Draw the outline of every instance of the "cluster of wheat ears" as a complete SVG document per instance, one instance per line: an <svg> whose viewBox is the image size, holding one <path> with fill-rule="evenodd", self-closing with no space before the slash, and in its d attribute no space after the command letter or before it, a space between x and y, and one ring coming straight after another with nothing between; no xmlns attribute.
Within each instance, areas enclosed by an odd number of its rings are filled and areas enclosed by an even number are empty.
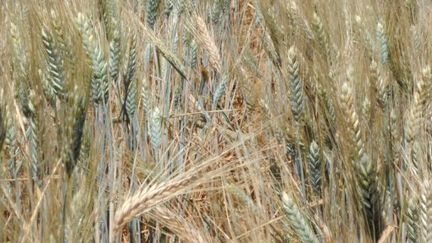
<svg viewBox="0 0 432 243"><path fill-rule="evenodd" d="M432 106L432 62L432 4L426 0L328 0L2 0L0 8L0 242L381 242L432 242Z"/></svg>

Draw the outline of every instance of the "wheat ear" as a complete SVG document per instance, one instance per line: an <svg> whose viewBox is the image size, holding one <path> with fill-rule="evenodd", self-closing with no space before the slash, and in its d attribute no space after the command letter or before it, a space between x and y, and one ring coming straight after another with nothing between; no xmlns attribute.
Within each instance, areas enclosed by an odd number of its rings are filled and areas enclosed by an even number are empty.
<svg viewBox="0 0 432 243"><path fill-rule="evenodd" d="M49 75L49 84L51 85L54 92L58 97L62 98L64 95L64 90L65 74L63 66L64 62L56 43L55 43L51 33L48 29L44 28L42 30L42 41L45 49L46 55L47 68Z"/></svg>
<svg viewBox="0 0 432 243"><path fill-rule="evenodd" d="M162 119L160 110L156 106L152 111L149 118L149 131L151 143L153 147L154 151L158 151L159 148L161 144L162 130Z"/></svg>
<svg viewBox="0 0 432 243"><path fill-rule="evenodd" d="M376 171L376 166L374 162L365 154L355 166L356 167L360 196L362 207L365 213L365 216L370 233L374 239L379 239L382 229L383 225L382 210L382 200L380 194L378 181Z"/></svg>
<svg viewBox="0 0 432 243"><path fill-rule="evenodd" d="M407 228L407 233L408 239L412 242L418 242L418 226L419 218L418 205L419 207L418 199L414 196L409 199L408 202L406 214L407 220L406 224Z"/></svg>
<svg viewBox="0 0 432 243"><path fill-rule="evenodd" d="M389 60L389 48L387 36L385 32L385 29L380 20L377 24L377 30L376 30L378 42L379 43L380 53L381 63L383 64L387 64Z"/></svg>
<svg viewBox="0 0 432 243"><path fill-rule="evenodd" d="M309 243L318 243L319 241L313 230L310 226L306 218L300 210L297 205L289 195L284 192L282 194L282 200L284 209L287 219L287 224L291 226L302 242Z"/></svg>
<svg viewBox="0 0 432 243"><path fill-rule="evenodd" d="M210 62L214 69L219 73L221 73L221 69L222 64L220 54L215 42L214 43L214 38L212 38L203 19L199 16L194 13L186 23L186 26L190 32L194 35L195 39L209 52Z"/></svg>
<svg viewBox="0 0 432 243"><path fill-rule="evenodd" d="M161 0L148 0L146 4L146 22L148 26L152 29L153 29L156 22L156 20L158 12L158 8L160 1Z"/></svg>
<svg viewBox="0 0 432 243"><path fill-rule="evenodd" d="M321 19L315 11L313 15L313 20L312 24L315 34L317 37L319 44L323 51L328 61L331 62L332 56L332 51L328 35L323 26Z"/></svg>
<svg viewBox="0 0 432 243"><path fill-rule="evenodd" d="M292 46L288 52L288 67L289 79L291 90L291 108L294 118L297 122L301 119L303 112L304 107L303 88L303 83L300 77L300 73L299 64L298 60L295 46Z"/></svg>
<svg viewBox="0 0 432 243"><path fill-rule="evenodd" d="M419 230L421 242L432 242L432 194L430 190L431 183L430 180L426 179L421 183L420 191L421 191L420 195L419 212Z"/></svg>
<svg viewBox="0 0 432 243"><path fill-rule="evenodd" d="M341 99L342 105L342 109L348 121L350 136L355 146L356 153L357 159L362 158L364 151L364 145L361 132L357 113L354 107L353 99L354 99L351 87L349 83L345 82L342 86Z"/></svg>
<svg viewBox="0 0 432 243"><path fill-rule="evenodd" d="M310 178L312 186L313 189L316 195L321 196L321 177L322 173L321 166L321 160L320 151L318 145L315 141L311 141L313 142L310 144L308 160L309 162Z"/></svg>
<svg viewBox="0 0 432 243"><path fill-rule="evenodd" d="M102 49L100 45L96 39L94 32L91 26L90 22L87 17L80 13L79 13L76 19L76 22L82 36L84 48L91 61L92 65L92 73L91 90L93 102L96 104L102 103L106 104L108 100L109 90L109 85L107 75L107 63L104 56Z"/></svg>

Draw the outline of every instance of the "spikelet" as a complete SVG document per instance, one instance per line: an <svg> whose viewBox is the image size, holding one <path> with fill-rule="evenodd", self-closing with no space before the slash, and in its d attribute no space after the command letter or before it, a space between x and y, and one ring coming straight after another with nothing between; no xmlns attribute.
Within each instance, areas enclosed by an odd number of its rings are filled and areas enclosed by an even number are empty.
<svg viewBox="0 0 432 243"><path fill-rule="evenodd" d="M423 111L424 97L426 97L424 90L425 85L421 78L417 83L416 88L414 92L413 99L409 107L407 114L406 121L404 129L405 139L406 137L407 151L408 157L407 159L408 167L412 173L416 176L422 176L418 173L421 173L419 166L419 141L416 136L420 135L420 130L422 123L423 119Z"/></svg>
<svg viewBox="0 0 432 243"><path fill-rule="evenodd" d="M191 41L190 48L190 64L191 68L195 69L197 68L198 52L198 45L194 39Z"/></svg>
<svg viewBox="0 0 432 243"><path fill-rule="evenodd" d="M199 112L201 112L203 117L204 117L207 122L210 122L212 120L209 114L205 109L203 105L203 103L202 99L201 99L194 101L195 105L195 106Z"/></svg>
<svg viewBox="0 0 432 243"><path fill-rule="evenodd" d="M389 77L389 73L387 72L373 60L371 63L370 67L372 75L375 80L375 85L378 102L383 110L388 101L389 95L388 81Z"/></svg>
<svg viewBox="0 0 432 243"><path fill-rule="evenodd" d="M101 0L102 7L103 21L104 24L107 37L108 40L111 41L115 39L116 32L121 32L120 29L120 5L119 5L121 1L113 0Z"/></svg>
<svg viewBox="0 0 432 243"><path fill-rule="evenodd" d="M303 15L300 11L295 1L291 0L289 2L289 9L293 24L295 28L305 33L307 39L311 40L314 38L313 33L307 21L303 18L302 17Z"/></svg>
<svg viewBox="0 0 432 243"><path fill-rule="evenodd" d="M102 51L99 49L94 53L93 58L93 75L92 82L93 100L97 103L102 102L103 104L107 104L109 92L109 85L107 77L107 65L104 57Z"/></svg>
<svg viewBox="0 0 432 243"><path fill-rule="evenodd" d="M146 22L148 26L152 29L153 29L156 22L156 20L158 12L158 8L160 1L161 0L148 0L146 4Z"/></svg>
<svg viewBox="0 0 432 243"><path fill-rule="evenodd" d="M407 235L410 242L418 242L418 220L419 222L418 215L418 205L419 207L418 199L414 196L415 197L410 197L408 200L408 204L406 213L407 223L406 222L407 228Z"/></svg>
<svg viewBox="0 0 432 243"><path fill-rule="evenodd" d="M263 38L262 41L264 49L272 62L276 67L279 67L281 64L281 59L280 55L275 46L268 32L265 32L262 38Z"/></svg>
<svg viewBox="0 0 432 243"><path fill-rule="evenodd" d="M142 81L141 98L142 96L144 110L147 117L149 117L151 113L152 105L151 93L146 79L144 78Z"/></svg>
<svg viewBox="0 0 432 243"><path fill-rule="evenodd" d="M186 23L187 29L193 34L195 39L199 42L200 45L206 49L209 55L209 59L210 63L217 72L221 74L221 68L222 64L220 55L219 50L209 32L204 20L196 14L192 14Z"/></svg>
<svg viewBox="0 0 432 243"><path fill-rule="evenodd" d="M417 83L415 92L414 93L413 101L410 108L407 120L406 129L406 138L408 143L411 144L418 133L421 124L421 120L423 116L424 108L424 104L428 95L428 94L424 91L428 89L424 86L426 86L423 80L421 78Z"/></svg>
<svg viewBox="0 0 432 243"><path fill-rule="evenodd" d="M46 99L52 108L55 108L56 106L56 96L55 91L50 82L47 76L43 71L39 69L38 72L39 76L41 80L43 92Z"/></svg>
<svg viewBox="0 0 432 243"><path fill-rule="evenodd" d="M33 90L29 86L28 80L22 75L26 74L18 74L17 85L17 97L19 106L23 114L26 119L25 135L27 140L27 149L30 159L30 171L33 182L40 186L39 173L38 169L39 159L39 151L38 147L39 143L38 128L36 121L36 117L35 108L32 99L35 95Z"/></svg>
<svg viewBox="0 0 432 243"><path fill-rule="evenodd" d="M357 113L355 110L353 102L354 97L353 96L350 84L346 81L342 86L341 95L342 109L347 120L349 126L348 128L351 136L350 136L355 146L356 153L356 158L359 159L363 157L364 149L364 145L361 132Z"/></svg>
<svg viewBox="0 0 432 243"><path fill-rule="evenodd" d="M431 94L430 96L431 89L432 75L432 71L429 65L426 65L422 70L422 75L421 79L423 80L423 85L420 95L421 96L422 110L424 114L424 117L428 119L431 118L432 115L430 107L430 102Z"/></svg>
<svg viewBox="0 0 432 243"><path fill-rule="evenodd" d="M33 118L35 110L35 109L30 99L30 89L28 85L27 81L20 81L17 85L17 93L18 103L22 112L27 119Z"/></svg>
<svg viewBox="0 0 432 243"><path fill-rule="evenodd" d="M12 39L13 51L14 54L13 59L13 64L16 69L20 71L16 74L18 74L19 78L23 78L28 72L28 62L26 53L27 53L23 43L22 42L22 37L15 24L11 22L10 31L11 41Z"/></svg>
<svg viewBox="0 0 432 243"><path fill-rule="evenodd" d="M223 4L221 0L218 0L213 2L213 5L211 9L210 17L213 23L214 24L218 24L220 22L222 13L222 4Z"/></svg>
<svg viewBox="0 0 432 243"><path fill-rule="evenodd" d="M155 107L152 111L149 118L149 131L151 143L153 147L154 151L158 151L159 148L161 144L162 132L162 125L161 114L159 108Z"/></svg>
<svg viewBox="0 0 432 243"><path fill-rule="evenodd" d="M383 219L381 214L382 210L382 205L376 171L376 166L374 162L364 153L362 158L361 156L359 163L355 165L357 173L358 182L360 194L360 198L367 222L367 226L369 227L369 232L375 240L379 239L382 228Z"/></svg>
<svg viewBox="0 0 432 243"><path fill-rule="evenodd" d="M102 4L103 17L106 34L109 42L109 71L111 78L114 82L118 80L117 79L119 74L120 63L121 41L121 33L122 35L121 26L120 10L121 8L120 1L114 0L102 0L101 4Z"/></svg>
<svg viewBox="0 0 432 243"><path fill-rule="evenodd" d="M125 104L127 114L130 119L133 117L136 111L136 101L137 87L137 83L135 79L133 79L129 84L127 91L126 102L126 106Z"/></svg>
<svg viewBox="0 0 432 243"><path fill-rule="evenodd" d="M44 28L42 30L42 40L46 54L47 72L49 75L49 83L57 97L63 98L64 94L65 73L63 65L64 62L57 44L55 43L51 32L48 29Z"/></svg>
<svg viewBox="0 0 432 243"><path fill-rule="evenodd" d="M118 78L119 74L120 62L120 58L121 46L120 48L121 42L120 33L116 30L113 34L113 38L110 42L110 47L109 66L109 70L111 78L114 82L116 82Z"/></svg>
<svg viewBox="0 0 432 243"><path fill-rule="evenodd" d="M174 7L174 5L173 0L164 0L164 14L168 17L171 13Z"/></svg>
<svg viewBox="0 0 432 243"><path fill-rule="evenodd" d="M297 57L296 50L294 46L289 49L288 56L288 67L289 79L291 91L291 108L294 118L297 122L301 119L303 112L304 107L303 88L303 83L300 77L299 70L299 63Z"/></svg>
<svg viewBox="0 0 432 243"><path fill-rule="evenodd" d="M136 35L135 33L131 33L129 44L127 59L125 70L126 70L125 76L125 80L126 86L131 82L134 77L134 76L136 69L136 57L137 53L136 46Z"/></svg>
<svg viewBox="0 0 432 243"><path fill-rule="evenodd" d="M71 44L70 41L65 34L64 29L64 23L59 17L57 12L51 9L50 13L52 20L52 24L54 32L53 36L54 36L55 41L59 50L60 56L62 56L63 62L64 60L63 67L71 66L71 72L73 73L74 71L76 59L75 55L73 55L73 48L71 48ZM66 80L68 80L67 75L65 71L66 76Z"/></svg>
<svg viewBox="0 0 432 243"><path fill-rule="evenodd" d="M331 123L331 126L335 126L336 124L336 113L334 105L332 100L327 93L319 83L318 81L317 84L318 93L323 101L324 103L325 111L327 118L328 116L327 120Z"/></svg>
<svg viewBox="0 0 432 243"><path fill-rule="evenodd" d="M399 143L400 139L398 126L397 123L397 116L395 110L392 110L390 113L390 126L391 126L390 130L391 140L390 138L392 154L393 162L394 164L398 164L397 162L398 158L399 148Z"/></svg>
<svg viewBox="0 0 432 243"><path fill-rule="evenodd" d="M79 13L77 17L76 22L80 31L82 36L84 49L91 60L92 64L92 72L91 89L92 99L95 104L101 103L106 104L108 100L109 91L109 87L107 75L107 64L103 53L99 43L95 38L93 30L88 19L83 14Z"/></svg>
<svg viewBox="0 0 432 243"><path fill-rule="evenodd" d="M72 102L71 112L66 119L66 145L64 153L64 159L63 161L65 164L67 174L70 178L78 160L80 155L82 139L83 135L86 116L87 106L86 98L79 95L76 89L74 95Z"/></svg>
<svg viewBox="0 0 432 243"><path fill-rule="evenodd" d="M257 213L259 213L260 209L259 207L247 193L239 187L233 184L227 187L228 192L229 192L239 199L250 209L256 214Z"/></svg>
<svg viewBox="0 0 432 243"><path fill-rule="evenodd" d="M56 40L58 44L58 48L61 50L62 54L64 54L68 51L67 48L66 40L63 29L63 24L58 13L58 12L53 9L51 9L50 14L50 16L52 20L52 24L54 31L55 34L54 35Z"/></svg>
<svg viewBox="0 0 432 243"><path fill-rule="evenodd" d="M87 131L86 133L84 129L84 133L82 136L82 139L80 151L78 159L78 163L85 165L88 161L91 149L91 139L88 132Z"/></svg>
<svg viewBox="0 0 432 243"><path fill-rule="evenodd" d="M313 15L313 20L312 24L315 34L316 35L320 46L325 55L325 56L331 63L332 55L332 51L327 32L324 29L321 19L315 11Z"/></svg>
<svg viewBox="0 0 432 243"><path fill-rule="evenodd" d="M155 46L150 43L148 43L145 48L144 55L144 62L145 68L148 68L148 66L151 60L153 51Z"/></svg>
<svg viewBox="0 0 432 243"><path fill-rule="evenodd" d="M39 155L38 142L39 144L38 135L38 127L36 123L36 121L34 117L30 117L27 122L28 122L27 128L26 131L26 137L28 141L28 150L30 157L30 159L31 163L30 163L32 179L35 183L39 184L39 170L38 166L39 162Z"/></svg>
<svg viewBox="0 0 432 243"><path fill-rule="evenodd" d="M12 115L10 110L10 106L6 106L6 132L5 141L4 141L9 155L9 159L7 163L9 171L12 177L15 178L18 172L17 169L17 164L19 164L17 161L17 155L18 155L20 151L19 146L17 146L17 133L14 119Z"/></svg>
<svg viewBox="0 0 432 243"><path fill-rule="evenodd" d="M0 92L0 151L2 151L4 140L5 142L7 127L7 115L6 108L4 100L3 89L1 89Z"/></svg>
<svg viewBox="0 0 432 243"><path fill-rule="evenodd" d="M419 204L419 226L420 242L432 242L432 194L430 188L431 184L429 179L425 179L424 180L421 184L421 190Z"/></svg>
<svg viewBox="0 0 432 243"><path fill-rule="evenodd" d="M37 183L39 183L38 168L38 128L36 120L35 108L32 101L31 96L34 96L34 91L28 87L26 82L20 82L21 85L19 86L18 91L19 92L18 97L20 107L26 119L26 129L25 133L28 144L28 151L30 158L30 167L32 176L32 180Z"/></svg>
<svg viewBox="0 0 432 243"><path fill-rule="evenodd" d="M417 26L412 25L410 28L411 34L411 41L413 48L412 50L418 54L421 49L422 44L421 46L422 39L419 32L418 33Z"/></svg>
<svg viewBox="0 0 432 243"><path fill-rule="evenodd" d="M380 22L378 22L377 27L377 32L376 30L379 47L381 64L387 64L389 60L389 48L388 41L383 24Z"/></svg>
<svg viewBox="0 0 432 243"><path fill-rule="evenodd" d="M228 74L224 73L222 76L222 80L221 81L218 85L214 93L213 98L213 106L215 107L225 92L226 86L227 86L229 77Z"/></svg>
<svg viewBox="0 0 432 243"><path fill-rule="evenodd" d="M284 192L282 194L282 200L285 213L287 220L286 219L287 224L291 226L302 242L309 243L318 243L319 241L315 234L313 230L308 223L306 217L302 213L296 204L290 196Z"/></svg>
<svg viewBox="0 0 432 243"><path fill-rule="evenodd" d="M223 10L224 12L228 12L230 11L231 1L232 0L223 0Z"/></svg>
<svg viewBox="0 0 432 243"><path fill-rule="evenodd" d="M310 178L312 187L316 195L320 196L321 194L321 174L322 176L321 169L321 161L320 150L317 143L314 140L310 145L308 158L310 174Z"/></svg>
<svg viewBox="0 0 432 243"><path fill-rule="evenodd" d="M361 108L363 117L369 117L370 115L371 107L371 103L368 96L365 96L365 97L362 104Z"/></svg>
<svg viewBox="0 0 432 243"><path fill-rule="evenodd" d="M180 85L176 85L176 87L174 93L174 107L177 108L181 105L182 95L182 88L181 83Z"/></svg>
<svg viewBox="0 0 432 243"><path fill-rule="evenodd" d="M375 46L376 46L372 36L366 27L365 27L363 19L360 16L356 15L355 18L355 26L358 30L359 28L360 42L361 42L365 43L363 45L366 50L366 53L370 58L374 56L373 53L374 49L375 51Z"/></svg>

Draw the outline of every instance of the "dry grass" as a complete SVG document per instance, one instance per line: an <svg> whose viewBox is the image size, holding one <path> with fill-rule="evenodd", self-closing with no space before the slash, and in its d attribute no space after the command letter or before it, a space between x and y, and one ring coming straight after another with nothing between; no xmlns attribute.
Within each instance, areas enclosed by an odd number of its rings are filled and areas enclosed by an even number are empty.
<svg viewBox="0 0 432 243"><path fill-rule="evenodd" d="M4 0L0 6L0 90L0 242L395 242L432 242L431 145L431 35L432 5L424 0L301 1L297 0L63 0Z"/></svg>

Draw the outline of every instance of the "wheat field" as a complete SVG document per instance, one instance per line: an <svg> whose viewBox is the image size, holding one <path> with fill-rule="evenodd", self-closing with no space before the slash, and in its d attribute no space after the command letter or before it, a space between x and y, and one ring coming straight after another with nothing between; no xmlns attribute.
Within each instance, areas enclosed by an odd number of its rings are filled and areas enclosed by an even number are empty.
<svg viewBox="0 0 432 243"><path fill-rule="evenodd" d="M0 8L0 242L159 242L163 243L186 242L198 243L217 242L432 242L432 68L432 4L425 0L90 0L2 0Z"/></svg>

